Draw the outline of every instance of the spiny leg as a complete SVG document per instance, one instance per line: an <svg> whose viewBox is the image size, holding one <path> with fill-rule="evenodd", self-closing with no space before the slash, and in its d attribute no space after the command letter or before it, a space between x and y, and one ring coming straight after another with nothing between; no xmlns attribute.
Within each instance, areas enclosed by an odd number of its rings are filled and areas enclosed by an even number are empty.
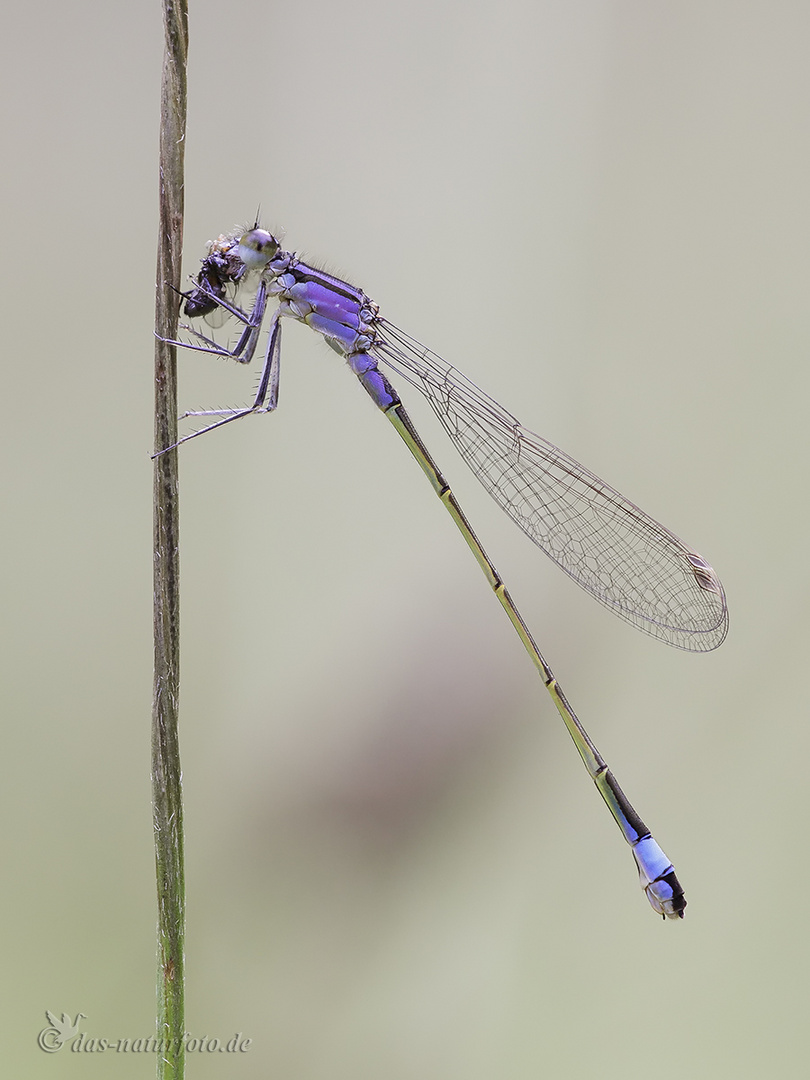
<svg viewBox="0 0 810 1080"><path fill-rule="evenodd" d="M218 301L219 306L244 323L244 328L236 345L230 350L224 348L212 339L186 324L180 324L183 328L205 343L205 345L198 345L174 339L160 339L176 346L237 361L244 364L250 363L254 355L266 310L267 294L266 282L262 281L259 285L253 307L249 313L223 300Z"/></svg>
<svg viewBox="0 0 810 1080"><path fill-rule="evenodd" d="M181 415L180 420L193 416L219 416L221 419L181 438L174 444L152 456L156 457L194 438L254 413L271 412L275 410L278 400L280 367L281 329L280 312L277 308L272 317L263 367L254 400L250 406L240 409L192 410ZM177 343L188 348L196 348L183 343Z"/></svg>

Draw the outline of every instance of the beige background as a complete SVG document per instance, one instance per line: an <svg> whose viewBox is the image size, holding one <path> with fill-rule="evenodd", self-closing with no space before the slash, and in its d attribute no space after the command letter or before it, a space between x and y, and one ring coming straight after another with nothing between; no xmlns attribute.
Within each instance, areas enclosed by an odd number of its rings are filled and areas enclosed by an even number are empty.
<svg viewBox="0 0 810 1080"><path fill-rule="evenodd" d="M193 1036L253 1038L245 1056L196 1055L189 1076L310 1080L802 1076L806 1068L808 843L807 574L808 5L798 2L564 2L220 4L192 4L186 268L194 273L206 240L261 211L266 225L286 228L286 243L363 286L393 319L694 544L718 569L730 598L731 634L720 653L696 657L669 650L615 621L557 572L486 498L418 401L412 410L593 737L679 870L690 903L684 923L664 926L646 907L627 851L514 635L424 479L348 373L315 335L287 327L280 412L190 444L182 453L183 730L188 868L188 1030ZM88 1036L137 1038L153 1031L155 911L149 796L151 381L160 28L158 5L75 2L7 11L3 69L3 615L3 1072L10 1076L153 1076L151 1055L40 1053L35 1044L46 1010L85 1013ZM187 354L180 360L183 407L226 405L250 397L254 373Z"/></svg>

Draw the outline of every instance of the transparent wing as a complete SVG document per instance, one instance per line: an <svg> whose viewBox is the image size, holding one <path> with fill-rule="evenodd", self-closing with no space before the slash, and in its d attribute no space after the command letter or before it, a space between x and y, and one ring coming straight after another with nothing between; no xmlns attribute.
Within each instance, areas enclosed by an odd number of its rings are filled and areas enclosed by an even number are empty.
<svg viewBox="0 0 810 1080"><path fill-rule="evenodd" d="M679 648L692 651L709 651L720 645L727 634L728 616L723 589L712 567L680 539L560 449L528 430L457 370L383 318L378 320L373 352L387 368L422 392L469 467L494 499L519 526L568 575L614 613L653 636Z"/></svg>

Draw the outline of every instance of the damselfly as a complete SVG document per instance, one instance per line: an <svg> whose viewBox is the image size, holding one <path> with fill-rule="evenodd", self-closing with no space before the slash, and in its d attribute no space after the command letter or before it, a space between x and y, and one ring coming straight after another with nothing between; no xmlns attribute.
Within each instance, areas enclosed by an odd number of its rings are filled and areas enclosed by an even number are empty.
<svg viewBox="0 0 810 1080"><path fill-rule="evenodd" d="M684 650L709 651L723 643L729 619L723 589L712 567L681 540L561 450L524 428L515 418L458 371L379 314L378 306L361 290L302 261L257 224L243 233L225 234L211 244L190 292L183 294L188 317L223 315L242 327L237 343L230 349L186 325L195 342L174 342L183 347L248 364L256 352L270 297L279 302L270 317L262 371L254 401L244 408L191 411L180 417L209 416L212 422L179 440L178 444L251 414L274 411L278 400L282 318L289 317L312 327L343 358L409 449L461 532L541 676L593 780L632 850L643 888L655 912L672 919L682 918L687 903L672 865L622 791L568 701L472 527L405 410L387 374L403 379L422 393L468 466L507 514L568 575L615 614L657 638ZM240 295L252 295L249 307L238 306Z"/></svg>

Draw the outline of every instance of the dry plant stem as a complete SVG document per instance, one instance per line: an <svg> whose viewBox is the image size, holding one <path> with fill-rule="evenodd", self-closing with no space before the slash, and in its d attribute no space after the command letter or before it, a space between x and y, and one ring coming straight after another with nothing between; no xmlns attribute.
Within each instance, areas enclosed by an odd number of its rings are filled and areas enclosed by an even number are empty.
<svg viewBox="0 0 810 1080"><path fill-rule="evenodd" d="M178 731L179 654L179 522L177 452L172 451L154 459L154 687L152 721L152 788L158 906L158 956L157 1075L160 1080L181 1080L184 1074L184 877L182 791ZM178 303L169 285L180 286L183 216L188 16L186 0L163 0L165 44L161 100L160 145L160 213L156 291L156 333L163 338L176 338ZM176 358L174 348L156 338L155 357L155 451L177 441Z"/></svg>

